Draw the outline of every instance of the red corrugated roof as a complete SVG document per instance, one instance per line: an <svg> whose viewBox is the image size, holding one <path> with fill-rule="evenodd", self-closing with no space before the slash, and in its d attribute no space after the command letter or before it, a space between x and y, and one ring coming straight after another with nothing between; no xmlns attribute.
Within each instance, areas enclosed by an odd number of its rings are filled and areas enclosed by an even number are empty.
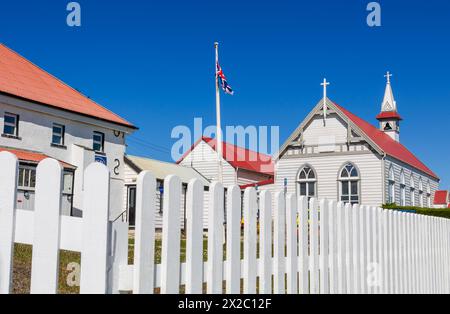
<svg viewBox="0 0 450 314"><path fill-rule="evenodd" d="M449 192L447 191L436 191L435 194L434 201L434 205L447 205L448 203L448 196Z"/></svg>
<svg viewBox="0 0 450 314"><path fill-rule="evenodd" d="M223 158L228 162L235 168L238 168L269 175L274 175L274 167L271 156L263 154L244 148L234 145L223 142ZM195 143L183 156L177 163L180 163L202 140L215 150L216 150L216 139L205 137L203 137Z"/></svg>
<svg viewBox="0 0 450 314"><path fill-rule="evenodd" d="M396 112L395 111L391 111L389 112L381 112L376 118L380 120L387 119L393 119L391 118L402 120L401 116Z"/></svg>
<svg viewBox="0 0 450 314"><path fill-rule="evenodd" d="M388 135L378 129L369 123L358 117L353 114L344 108L335 103L334 103L339 111L340 111L346 116L368 136L378 147L388 155L408 164L413 167L424 172L425 173L436 179L439 179L437 175L424 164L408 150L408 149L398 142L394 140Z"/></svg>
<svg viewBox="0 0 450 314"><path fill-rule="evenodd" d="M38 163L43 160L50 157L42 153L23 150L19 150L17 149L0 147L0 152L6 151L11 153L15 155L21 161L27 162ZM61 161L60 160L61 165L65 168L70 168L72 169L77 168L76 167L68 163Z"/></svg>
<svg viewBox="0 0 450 314"><path fill-rule="evenodd" d="M129 127L135 128L132 124L88 98L69 86L32 63L9 48L0 43L0 92L37 102L42 104L60 109L69 111L103 120Z"/></svg>

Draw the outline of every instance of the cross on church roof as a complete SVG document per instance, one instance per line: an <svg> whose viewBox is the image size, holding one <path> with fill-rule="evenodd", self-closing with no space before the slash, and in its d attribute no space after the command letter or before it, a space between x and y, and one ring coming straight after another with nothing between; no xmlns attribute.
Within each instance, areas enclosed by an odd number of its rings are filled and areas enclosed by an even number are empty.
<svg viewBox="0 0 450 314"><path fill-rule="evenodd" d="M388 71L386 75L384 77L388 78L387 79L387 83L390 84L390 79L393 75Z"/></svg>

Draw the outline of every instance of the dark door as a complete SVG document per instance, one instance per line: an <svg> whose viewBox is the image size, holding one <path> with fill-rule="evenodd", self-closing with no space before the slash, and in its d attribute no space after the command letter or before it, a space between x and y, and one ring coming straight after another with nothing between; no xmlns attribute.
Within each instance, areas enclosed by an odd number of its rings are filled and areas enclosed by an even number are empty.
<svg viewBox="0 0 450 314"><path fill-rule="evenodd" d="M127 204L128 210L128 221L130 226L135 226L136 203L136 187L134 186L129 186L128 189L128 206Z"/></svg>

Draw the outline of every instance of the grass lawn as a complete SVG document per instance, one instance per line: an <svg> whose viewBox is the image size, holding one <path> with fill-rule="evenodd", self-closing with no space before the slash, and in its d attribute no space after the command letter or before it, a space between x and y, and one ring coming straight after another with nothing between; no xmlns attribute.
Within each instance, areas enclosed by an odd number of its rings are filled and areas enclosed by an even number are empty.
<svg viewBox="0 0 450 314"><path fill-rule="evenodd" d="M32 247L28 245L16 244L14 248L13 288L13 294L26 294L30 293L31 271ZM60 255L60 263L59 282L58 293L63 294L75 294L79 293L79 287L72 287L67 284L67 279L73 270L67 268L70 263L75 263L80 264L81 257L80 253L65 251L61 250ZM155 240L155 263L157 264L161 263L161 240ZM134 239L129 239L129 247L128 260L129 264L133 264L134 252ZM186 240L182 239L180 243L180 258L183 263L186 259ZM203 246L204 256L204 260L207 261L207 240L204 238Z"/></svg>

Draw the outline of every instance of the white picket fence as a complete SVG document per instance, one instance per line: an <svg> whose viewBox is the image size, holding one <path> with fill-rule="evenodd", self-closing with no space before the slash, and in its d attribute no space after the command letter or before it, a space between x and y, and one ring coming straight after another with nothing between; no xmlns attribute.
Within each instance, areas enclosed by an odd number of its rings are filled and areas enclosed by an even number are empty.
<svg viewBox="0 0 450 314"><path fill-rule="evenodd" d="M137 185L137 203L134 258L134 265L127 265L126 258L118 255L127 250L128 241L126 228L114 226L109 220L109 173L106 167L98 163L90 165L85 172L83 218L60 216L62 169L57 161L49 159L42 161L37 168L35 212L15 210L18 159L10 153L0 153L0 293L10 293L12 284L13 242L33 245L31 283L31 293L56 293L58 283L59 249L81 252L81 293L116 293L120 292L153 293L155 288L160 288L160 293L180 293L181 289L188 293L213 293L310 294L397 293L450 293L450 220L356 205L353 206L333 201L299 198L294 195L264 191L258 195L254 187L245 190L243 204L244 226L243 237L241 231L241 193L239 187L228 188L226 194L220 182L210 185L207 262L203 262L203 185L196 179L188 184L187 203L186 262L180 262L180 243L179 206L181 199L181 182L177 176L168 176L165 181L161 264L155 264L155 226L154 222L156 181L151 173L144 172L139 175ZM228 221L224 225L224 212Z"/></svg>

